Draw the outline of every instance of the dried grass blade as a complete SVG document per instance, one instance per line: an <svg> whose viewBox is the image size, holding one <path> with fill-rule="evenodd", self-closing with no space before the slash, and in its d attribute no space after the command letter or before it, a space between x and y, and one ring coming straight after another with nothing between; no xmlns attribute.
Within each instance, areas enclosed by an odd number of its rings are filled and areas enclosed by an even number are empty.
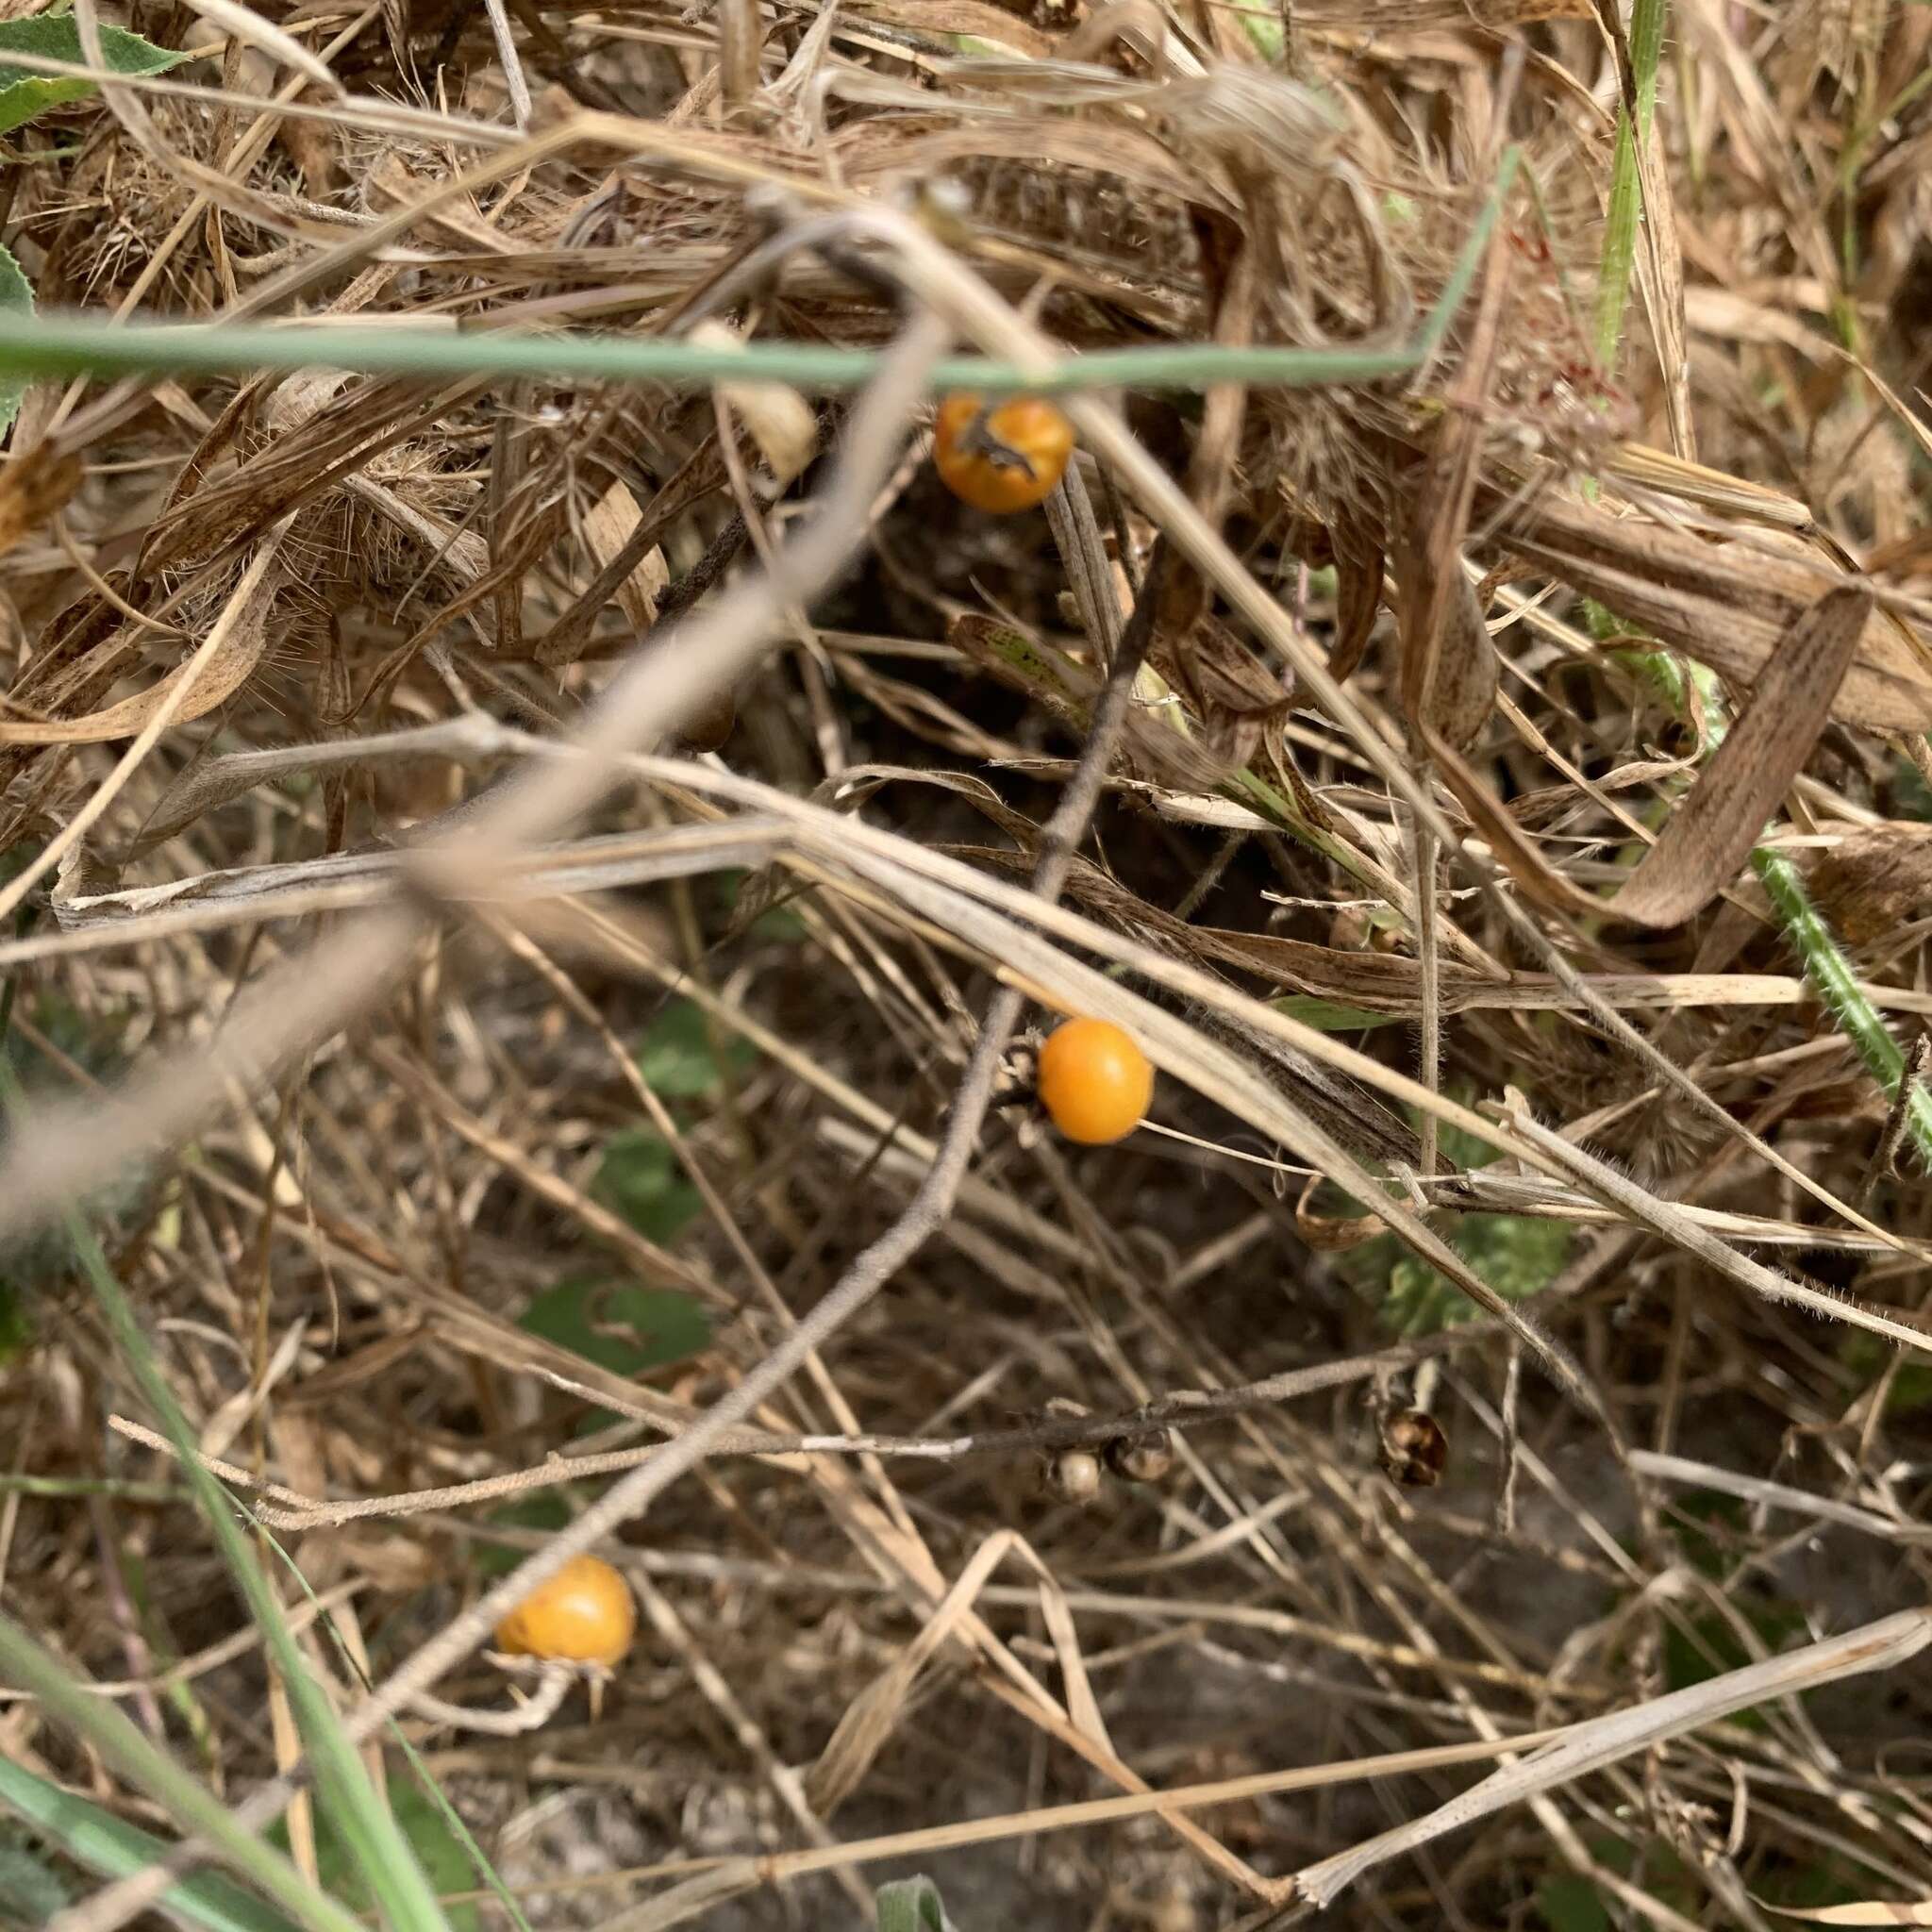
<svg viewBox="0 0 1932 1932"><path fill-rule="evenodd" d="M1661 1698L1577 1725L1560 1739L1492 1775L1431 1813L1294 1874L1297 1897L1324 1907L1367 1872L1469 1824L1698 1727L1764 1702L1873 1671L1897 1668L1932 1642L1932 1611L1921 1608L1899 1613L1834 1639L1719 1676Z"/></svg>
<svg viewBox="0 0 1932 1932"><path fill-rule="evenodd" d="M269 648L268 615L284 578L275 564L282 529L268 538L250 564L238 594L225 606L197 655L146 691L76 719L42 722L0 719L0 743L41 746L104 742L135 736L166 708L171 723L187 723L205 715L242 689ZM171 706L171 698L185 684L191 687L184 698Z"/></svg>
<svg viewBox="0 0 1932 1932"><path fill-rule="evenodd" d="M186 0L191 8L236 38L317 84L329 97L341 93L340 84L327 65L305 45L238 0Z"/></svg>
<svg viewBox="0 0 1932 1932"><path fill-rule="evenodd" d="M1767 1905L1758 1900L1759 1908L1784 1916L1829 1925L1864 1927L1889 1925L1932 1926L1932 1899L1915 1902L1863 1901L1807 1908L1792 1908Z"/></svg>
<svg viewBox="0 0 1932 1932"><path fill-rule="evenodd" d="M189 768L164 793L127 849L127 860L140 858L180 832L205 814L244 795L262 783L317 771L327 772L375 759L418 756L477 759L500 748L494 723L478 713L400 732L229 754Z"/></svg>
<svg viewBox="0 0 1932 1932"><path fill-rule="evenodd" d="M1460 558L1474 496L1483 441L1483 414L1496 354L1507 251L1492 239L1487 273L1465 361L1397 532L1396 573L1401 591L1401 693L1404 709L1425 739L1439 737L1459 751L1474 741L1492 709L1498 676L1497 656Z"/></svg>
<svg viewBox="0 0 1932 1932"><path fill-rule="evenodd" d="M1769 1300L1802 1307L1813 1314L1867 1330L1903 1347L1932 1357L1932 1332L1912 1326L1854 1300L1784 1276L1727 1246L1684 1213L1676 1204L1660 1199L1594 1156L1539 1123L1520 1104L1500 1115L1519 1137L1590 1193L1688 1253L1695 1255L1740 1286Z"/></svg>
<svg viewBox="0 0 1932 1932"><path fill-rule="evenodd" d="M1767 664L1743 711L1691 790L1671 813L1664 831L1608 907L1617 916L1649 926L1669 926L1689 918L1715 897L1745 863L1770 818L1808 758L1855 657L1874 605L1871 593L1861 586L1842 586L1821 598L1799 617Z"/></svg>

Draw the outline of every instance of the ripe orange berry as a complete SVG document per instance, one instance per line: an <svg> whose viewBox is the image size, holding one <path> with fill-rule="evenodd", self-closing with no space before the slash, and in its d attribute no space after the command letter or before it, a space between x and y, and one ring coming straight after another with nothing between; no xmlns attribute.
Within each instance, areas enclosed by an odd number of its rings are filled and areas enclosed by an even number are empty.
<svg viewBox="0 0 1932 1932"><path fill-rule="evenodd" d="M628 1585L611 1565L594 1557L580 1554L513 1608L495 1628L495 1648L509 1655L611 1666L626 1654L635 1633L635 1604Z"/></svg>
<svg viewBox="0 0 1932 1932"><path fill-rule="evenodd" d="M938 411L934 458L939 474L952 492L976 509L1002 515L1034 507L1043 501L1063 476L1074 443L1074 428L1065 415L1051 404L1036 398L1017 398L989 408L976 392L955 392L942 399Z"/></svg>
<svg viewBox="0 0 1932 1932"><path fill-rule="evenodd" d="M1069 1140L1087 1144L1108 1143L1124 1138L1141 1123L1153 1097L1154 1069L1134 1040L1121 1028L1105 1021L1080 1017L1064 1023L1054 1031L1039 1052L1037 1091L1058 1130Z"/></svg>

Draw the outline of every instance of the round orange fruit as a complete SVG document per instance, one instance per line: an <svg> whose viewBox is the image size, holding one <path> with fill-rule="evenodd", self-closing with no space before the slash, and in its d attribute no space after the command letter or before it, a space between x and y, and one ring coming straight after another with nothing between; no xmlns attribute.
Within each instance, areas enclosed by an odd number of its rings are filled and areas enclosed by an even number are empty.
<svg viewBox="0 0 1932 1932"><path fill-rule="evenodd" d="M941 478L956 496L977 509L994 514L1008 514L1037 506L1049 495L1065 473L1075 441L1072 424L1058 408L1038 398L1015 398L989 408L979 393L965 391L947 394L938 410L933 460Z"/></svg>
<svg viewBox="0 0 1932 1932"><path fill-rule="evenodd" d="M517 1605L495 1627L495 1648L508 1655L611 1667L625 1657L636 1630L635 1602L629 1588L616 1568L595 1557L580 1554Z"/></svg>
<svg viewBox="0 0 1932 1932"><path fill-rule="evenodd" d="M1065 1022L1049 1036L1039 1055L1037 1084L1039 1095L1057 1129L1069 1140L1085 1144L1104 1144L1123 1139L1142 1121L1155 1087L1153 1066L1129 1034L1108 1022L1082 1017Z"/></svg>

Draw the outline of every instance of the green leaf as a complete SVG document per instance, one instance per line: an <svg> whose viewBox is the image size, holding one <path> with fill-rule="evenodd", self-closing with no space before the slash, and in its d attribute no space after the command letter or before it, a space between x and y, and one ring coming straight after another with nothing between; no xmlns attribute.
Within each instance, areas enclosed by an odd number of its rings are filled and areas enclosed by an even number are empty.
<svg viewBox="0 0 1932 1932"><path fill-rule="evenodd" d="M34 296L31 284L13 255L0 244L0 310L14 310L30 316L34 311ZM17 415L29 380L24 374L8 374L0 368L0 434L9 427ZM0 90L0 108L4 108L7 94L13 90ZM27 23L0 23L0 28Z"/></svg>
<svg viewBox="0 0 1932 1932"><path fill-rule="evenodd" d="M437 1892L467 1890L476 1876L469 1854L433 1800L411 1780L393 1777L389 1786L391 1807L397 1824ZM338 1835L325 1826L318 1836L318 1874L326 1889L356 1909L367 1911L375 1906L368 1875ZM480 1932L481 1917L475 1906L457 1905L444 1909L450 1932Z"/></svg>
<svg viewBox="0 0 1932 1932"><path fill-rule="evenodd" d="M692 1000L679 999L671 1002L648 1028L635 1057L642 1079L661 1099L714 1097L724 1087L724 1074L704 1010ZM748 1044L734 1039L725 1051L733 1068L749 1063L754 1055Z"/></svg>
<svg viewBox="0 0 1932 1932"><path fill-rule="evenodd" d="M169 1842L125 1823L87 1799L61 1790L0 1756L0 1806L30 1824L34 1831L82 1866L105 1878L116 1880L160 1859L174 1848ZM208 1928L208 1932L297 1932L294 1924L218 1873L198 1872L180 1880L162 1896L161 1906L167 1916ZM15 1894L9 1891L8 1875L0 1874L0 1912L10 1911ZM30 1924L41 1921L24 1913Z"/></svg>
<svg viewBox="0 0 1932 1932"><path fill-rule="evenodd" d="M593 1193L648 1239L661 1245L671 1243L703 1207L702 1197L686 1177L672 1147L661 1137L644 1128L615 1134L606 1144L604 1158L593 1185Z"/></svg>
<svg viewBox="0 0 1932 1932"><path fill-rule="evenodd" d="M691 1297L674 1291L651 1291L632 1284L585 1277L565 1281L535 1297L519 1324L524 1329L570 1349L612 1373L625 1376L701 1352L708 1343L710 1330L702 1307Z"/></svg>
<svg viewBox="0 0 1932 1932"><path fill-rule="evenodd" d="M1597 1888L1588 1879L1571 1873L1546 1877L1537 1889L1537 1908L1549 1932L1610 1932L1611 1920Z"/></svg>
<svg viewBox="0 0 1932 1932"><path fill-rule="evenodd" d="M38 1926L44 1924L72 1903L72 1894L64 1878L38 1857L25 1842L25 1835L10 1827L0 1831L0 1920Z"/></svg>
<svg viewBox="0 0 1932 1932"><path fill-rule="evenodd" d="M1512 1302L1524 1299L1549 1287L1568 1257L1574 1230L1566 1222L1527 1217L1474 1213L1461 1216L1450 1233L1451 1246L1500 1294ZM1456 1286L1426 1263L1406 1253L1391 1271L1384 1314L1402 1335L1426 1335L1476 1318L1480 1311Z"/></svg>
<svg viewBox="0 0 1932 1932"><path fill-rule="evenodd" d="M8 53L88 65L77 25L72 14L43 14L0 22L0 135L13 130L45 110L93 95L97 84L83 78L37 75L6 60ZM106 66L117 75L142 76L162 73L186 58L182 53L158 47L138 35L106 24L99 28Z"/></svg>
<svg viewBox="0 0 1932 1932"><path fill-rule="evenodd" d="M1398 1017L1329 1000L1318 995L1287 995L1269 1003L1278 1011L1319 1031L1331 1032L1352 1031L1390 1024Z"/></svg>
<svg viewBox="0 0 1932 1932"><path fill-rule="evenodd" d="M1932 1406L1932 1368L1910 1359L1899 1365L1890 1381L1887 1407L1888 1417L1899 1418ZM1876 1337L1859 1330L1845 1330L1839 1350L1840 1358L1854 1370L1875 1379L1890 1363L1896 1351ZM0 1353L0 1362L7 1358Z"/></svg>
<svg viewBox="0 0 1932 1932"><path fill-rule="evenodd" d="M878 1932L957 1932L946 1914L940 1892L931 1880L922 1875L908 1880L893 1882L880 1888L876 1895Z"/></svg>

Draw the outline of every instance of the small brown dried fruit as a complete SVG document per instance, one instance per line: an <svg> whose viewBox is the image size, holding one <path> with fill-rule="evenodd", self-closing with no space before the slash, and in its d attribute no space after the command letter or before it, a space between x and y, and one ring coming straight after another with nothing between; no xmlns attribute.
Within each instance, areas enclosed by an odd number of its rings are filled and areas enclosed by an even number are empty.
<svg viewBox="0 0 1932 1932"><path fill-rule="evenodd" d="M1108 1442L1105 1453L1108 1465L1118 1477L1134 1482L1155 1482L1164 1479L1171 1471L1174 1459L1172 1438L1165 1427L1154 1427L1117 1437Z"/></svg>
<svg viewBox="0 0 1932 1932"><path fill-rule="evenodd" d="M1407 1408L1391 1413L1382 1424L1380 1463L1385 1474L1403 1487L1424 1488L1437 1486L1444 1472L1448 1457L1447 1436L1434 1417L1423 1409Z"/></svg>

